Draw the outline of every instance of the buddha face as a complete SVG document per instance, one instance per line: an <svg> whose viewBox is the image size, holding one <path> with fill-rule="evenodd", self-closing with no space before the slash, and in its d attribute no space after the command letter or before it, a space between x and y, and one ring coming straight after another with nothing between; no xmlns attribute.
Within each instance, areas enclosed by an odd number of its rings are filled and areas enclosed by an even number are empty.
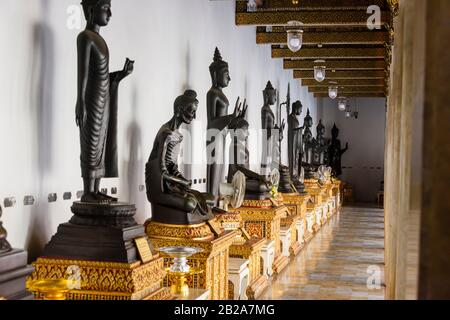
<svg viewBox="0 0 450 320"><path fill-rule="evenodd" d="M198 104L193 102L184 107L181 114L182 119L183 123L190 124L196 117L196 113L198 106Z"/></svg>
<svg viewBox="0 0 450 320"><path fill-rule="evenodd" d="M305 121L305 126L310 128L314 125L313 124L312 118L306 118Z"/></svg>
<svg viewBox="0 0 450 320"><path fill-rule="evenodd" d="M217 72L216 77L216 81L217 85L223 88L228 87L229 83L230 83L231 79L228 68L224 68Z"/></svg>
<svg viewBox="0 0 450 320"><path fill-rule="evenodd" d="M276 90L272 89L271 89L263 91L266 98L267 103L270 105L274 105L276 102L277 101L276 96Z"/></svg>
<svg viewBox="0 0 450 320"><path fill-rule="evenodd" d="M109 22L112 15L111 9L111 5L107 3L103 3L98 5L94 7L93 14L93 22L98 25L102 27L107 26Z"/></svg>
<svg viewBox="0 0 450 320"><path fill-rule="evenodd" d="M294 107L294 114L298 116L300 116L302 112L303 107L302 106L301 104L295 104Z"/></svg>

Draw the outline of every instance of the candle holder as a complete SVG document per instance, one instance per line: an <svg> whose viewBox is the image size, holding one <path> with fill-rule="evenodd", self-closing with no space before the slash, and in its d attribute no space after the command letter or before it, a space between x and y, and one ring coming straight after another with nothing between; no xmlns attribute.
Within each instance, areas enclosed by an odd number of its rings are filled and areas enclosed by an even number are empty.
<svg viewBox="0 0 450 320"><path fill-rule="evenodd" d="M27 282L27 288L30 292L37 293L37 297L42 297L42 300L67 300L66 296L70 289L70 285L76 282L71 280L61 279L46 279L42 280L31 280Z"/></svg>
<svg viewBox="0 0 450 320"><path fill-rule="evenodd" d="M178 296L187 297L189 294L189 287L187 283L187 277L193 275L198 274L202 272L202 270L196 270L192 269L188 264L188 258L194 255L203 251L204 250L200 248L188 247L166 247L158 249L158 250L173 259L173 264L167 270L170 276L174 277L176 279L171 286L171 294Z"/></svg>

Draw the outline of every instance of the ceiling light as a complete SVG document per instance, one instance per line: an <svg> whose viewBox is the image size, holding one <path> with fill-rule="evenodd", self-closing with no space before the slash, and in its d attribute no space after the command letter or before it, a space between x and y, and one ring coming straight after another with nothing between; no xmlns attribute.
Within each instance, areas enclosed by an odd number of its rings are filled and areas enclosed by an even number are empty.
<svg viewBox="0 0 450 320"><path fill-rule="evenodd" d="M326 76L326 70L325 61L323 60L317 60L315 61L314 62L315 66L314 67L314 76L315 80L319 82L323 82L325 80Z"/></svg>
<svg viewBox="0 0 450 320"><path fill-rule="evenodd" d="M328 93L330 98L334 100L335 99L337 98L338 94L338 87L336 82L330 82Z"/></svg>
<svg viewBox="0 0 450 320"><path fill-rule="evenodd" d="M300 29L302 25L303 24L297 21L290 21L289 23L288 21L287 38L287 44L289 49L293 52L297 52L302 48L303 42L303 30Z"/></svg>
<svg viewBox="0 0 450 320"><path fill-rule="evenodd" d="M344 97L340 97L338 101L338 109L341 111L345 111L347 106L347 99Z"/></svg>

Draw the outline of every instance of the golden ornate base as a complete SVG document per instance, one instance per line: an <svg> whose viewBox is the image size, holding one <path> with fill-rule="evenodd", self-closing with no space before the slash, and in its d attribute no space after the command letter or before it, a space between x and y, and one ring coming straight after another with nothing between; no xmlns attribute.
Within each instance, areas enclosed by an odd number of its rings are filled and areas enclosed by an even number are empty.
<svg viewBox="0 0 450 320"><path fill-rule="evenodd" d="M281 226L290 226L291 230L291 242L290 251L291 255L295 256L303 249L305 241L304 236L306 232L306 220L307 204L310 198L308 194L301 195L301 194L294 193L292 194L283 194L284 204L288 207L290 214L287 218L281 220ZM299 220L303 220L303 229L301 233L298 229Z"/></svg>
<svg viewBox="0 0 450 320"><path fill-rule="evenodd" d="M66 300L165 300L172 299L170 291L162 286L162 283L166 273L163 267L163 259L157 256L154 259L147 263L136 262L132 264L86 261L69 260L48 258L39 258L34 264L35 270L29 278L29 280L46 280L69 279L80 285L69 290L66 294ZM42 298L39 293L33 292L38 300Z"/></svg>
<svg viewBox="0 0 450 320"><path fill-rule="evenodd" d="M244 200L243 204L240 208L231 210L232 212L239 213L243 221L244 228L251 237L264 238L275 242L275 255L273 268L274 272L280 272L286 265L288 261L286 263L287 258L281 256L281 244L280 235L281 219L286 218L289 214L288 208L284 205L280 205L279 200Z"/></svg>
<svg viewBox="0 0 450 320"><path fill-rule="evenodd" d="M193 275L187 277L187 282L190 288L201 289L205 289L210 291L210 296L212 300L228 300L228 267L229 249L237 235L237 231L226 231L219 234L215 232L220 231L220 224L214 218L211 222L194 225L171 225L158 223L150 221L146 222L146 232L155 249L164 247L177 246L197 247L203 249L203 251L189 258L189 265L197 270L202 271L201 273ZM164 263L167 268L173 263L169 257L163 255L164 259ZM163 283L169 287L174 280L167 276Z"/></svg>

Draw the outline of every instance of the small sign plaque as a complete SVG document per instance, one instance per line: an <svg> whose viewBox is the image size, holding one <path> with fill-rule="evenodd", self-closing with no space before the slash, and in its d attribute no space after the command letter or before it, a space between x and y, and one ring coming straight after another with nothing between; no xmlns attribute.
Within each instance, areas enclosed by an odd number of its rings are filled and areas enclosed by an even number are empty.
<svg viewBox="0 0 450 320"><path fill-rule="evenodd" d="M153 257L148 241L146 237L141 237L143 238L136 238L135 241L141 260L143 263L147 263L151 261Z"/></svg>

